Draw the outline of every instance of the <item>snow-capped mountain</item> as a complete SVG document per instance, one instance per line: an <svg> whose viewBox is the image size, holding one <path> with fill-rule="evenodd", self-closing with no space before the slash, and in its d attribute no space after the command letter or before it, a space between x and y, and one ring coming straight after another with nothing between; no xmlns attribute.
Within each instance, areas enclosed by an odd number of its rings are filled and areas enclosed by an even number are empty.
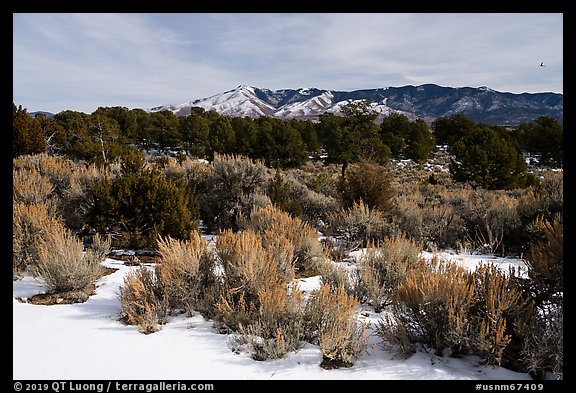
<svg viewBox="0 0 576 393"><path fill-rule="evenodd" d="M339 91L308 88L273 90L242 85L223 93L177 105L158 106L150 109L151 112L169 110L180 116L188 115L193 107L200 107L206 110L213 110L224 115L253 117L268 116L286 119L308 119L315 120L324 112L339 114L343 105L358 100L369 100L372 110L378 113L380 119L392 112L403 113L411 119L421 118L429 122L436 118L456 114L463 114L475 121L489 124L512 125L533 120L540 116L550 116L560 121L563 119L563 95L556 93L525 93L519 94L496 91L483 86L478 88L466 87L457 88L437 86L431 83L418 86L390 87L350 91Z"/></svg>

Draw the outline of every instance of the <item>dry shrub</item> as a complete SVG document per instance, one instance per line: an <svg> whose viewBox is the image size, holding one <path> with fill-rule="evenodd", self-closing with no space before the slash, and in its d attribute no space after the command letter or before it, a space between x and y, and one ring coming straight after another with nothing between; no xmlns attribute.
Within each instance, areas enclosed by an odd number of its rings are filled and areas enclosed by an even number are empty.
<svg viewBox="0 0 576 393"><path fill-rule="evenodd" d="M477 190L478 194L468 201L469 211L470 215L466 217L468 220L468 228L470 239L478 251L493 254L497 251L503 251L503 242L513 246L513 242L505 241L505 233L508 238L517 231L521 224L521 221L517 211L517 200L504 191L500 190L493 191L481 190Z"/></svg>
<svg viewBox="0 0 576 393"><path fill-rule="evenodd" d="M55 189L55 192L58 194L69 186L69 179L78 166L82 166L83 164L72 161L66 158L59 157L50 155L46 153L40 153L32 156L23 156L14 161L14 168L22 168L24 167L35 170L45 177L50 180Z"/></svg>
<svg viewBox="0 0 576 393"><path fill-rule="evenodd" d="M167 156L163 157L164 161L161 166L157 161L156 163L164 172L168 178L174 178L182 176L193 182L193 181L209 171L211 167L207 161L198 159L193 159L186 156L182 159Z"/></svg>
<svg viewBox="0 0 576 393"><path fill-rule="evenodd" d="M320 188L314 181L318 176L314 177L306 182L302 177L297 174L297 170L285 171L286 177L286 181L290 196L298 205L302 211L301 218L315 226L326 219L328 213L338 210L341 205L338 200L337 196L335 192L320 192L325 187L331 187L327 185ZM326 179L324 181L330 184L336 181L326 173L325 176L319 176ZM331 186L333 187L335 191L335 186Z"/></svg>
<svg viewBox="0 0 576 393"><path fill-rule="evenodd" d="M158 280L169 305L173 309L183 310L190 315L197 306L201 306L204 291L209 292L207 285L213 266L212 252L208 248L207 242L201 238L197 231L192 231L189 239L184 241L179 240L168 237L158 237L157 246L160 258L156 266L156 273Z"/></svg>
<svg viewBox="0 0 576 393"><path fill-rule="evenodd" d="M476 329L477 342L474 348L479 353L484 355L487 363L499 365L503 362L503 353L511 342L516 329L514 325L522 326L529 321L533 314L533 302L525 298L519 288L514 285L514 280L505 274L493 264L481 264L472 274L475 284L475 300L476 304L471 319L471 323Z"/></svg>
<svg viewBox="0 0 576 393"><path fill-rule="evenodd" d="M304 185L309 190L337 199L338 195L337 185L341 172L341 168L339 164L332 164L321 161L316 161L310 160L299 168L284 170L288 177L290 179L296 183Z"/></svg>
<svg viewBox="0 0 576 393"><path fill-rule="evenodd" d="M251 230L235 233L228 229L218 237L215 248L216 254L223 265L219 283L219 301L215 304L217 320L242 333L239 341L248 345L253 358L260 360L283 357L289 351L297 349L303 337L303 323L301 307L302 293L296 285L289 286L294 276L292 244L285 239L272 236L268 233L261 234Z"/></svg>
<svg viewBox="0 0 576 393"><path fill-rule="evenodd" d="M522 351L523 366L536 378L542 377L546 372L550 372L559 379L563 379L563 235L562 217L557 215L550 221L540 217L534 221L534 228L539 231L541 237L531 245L525 262L528 269L528 279L518 279L519 287L534 300L537 310L531 322L523 333L524 341Z"/></svg>
<svg viewBox="0 0 576 393"><path fill-rule="evenodd" d="M386 217L380 210L371 208L361 200L357 203L355 202L352 207L328 214L326 224L325 233L330 235L336 239L337 245L349 252L366 245L371 241L383 239L388 231L389 227Z"/></svg>
<svg viewBox="0 0 576 393"><path fill-rule="evenodd" d="M496 190L473 189L464 185L425 184L421 181L414 183L399 183L396 187L398 191L395 203L397 209L394 220L401 230L416 240L422 240L428 249L456 249L462 245L482 253L519 254L525 252L534 239L534 233L530 232L529 224L537 215L544 214L548 219L552 210L562 208L561 187L552 181L547 190L530 188L506 191Z"/></svg>
<svg viewBox="0 0 576 393"><path fill-rule="evenodd" d="M61 215L67 227L73 230L81 230L86 223L88 210L91 202L87 190L90 185L95 183L102 178L103 174L111 171L107 168L98 167L92 164L88 166L80 162L75 162L65 158L52 156L42 153L32 156L21 156L13 161L13 180L14 184L13 193L15 201L24 201L28 203L35 203L52 199L53 209Z"/></svg>
<svg viewBox="0 0 576 393"><path fill-rule="evenodd" d="M408 340L408 343L403 342L401 347L408 349L413 348L412 344L418 342L426 344L435 350L437 354L442 355L443 349L447 349L457 353L467 346L464 341L469 337L468 311L473 305L474 289L464 268L433 259L428 266L418 269L413 269L409 271L403 283L399 285L394 296L392 307L392 312L394 316L394 324L389 320L383 320L378 330L381 337L386 338L399 332L395 341Z"/></svg>
<svg viewBox="0 0 576 393"><path fill-rule="evenodd" d="M378 243L371 243L358 262L358 268L360 292L363 294L369 304L373 306L376 312L380 312L385 307L391 303L391 299L398 287L405 282L407 276L412 270L417 269L423 264L419 256L423 248L416 242L402 235L389 237Z"/></svg>
<svg viewBox="0 0 576 393"><path fill-rule="evenodd" d="M175 161L169 161L172 163L163 169L168 178L173 178L181 176L187 181L190 187L195 189L200 195L209 191L207 188L211 182L211 179L213 175L213 168L211 164L204 160L200 160L187 158L179 164Z"/></svg>
<svg viewBox="0 0 576 393"><path fill-rule="evenodd" d="M536 189L537 200L539 206L538 211L548 214L548 219L552 219L554 215L562 212L563 208L563 171L549 171L544 173L539 185Z"/></svg>
<svg viewBox="0 0 576 393"><path fill-rule="evenodd" d="M122 308L120 315L121 319L126 323L130 325L137 325L142 333L149 334L158 331L160 325L164 324L169 308L167 299L160 288L152 270L144 266L140 266L139 268L130 272L125 276L123 285L120 288L119 298Z"/></svg>
<svg viewBox="0 0 576 393"><path fill-rule="evenodd" d="M452 206L448 206L442 203L429 205L423 207L420 212L423 222L422 226L423 234L421 240L428 245L428 249L439 249L454 248L456 244L455 240L464 238L465 234L465 224L461 217L456 213Z"/></svg>
<svg viewBox="0 0 576 393"><path fill-rule="evenodd" d="M321 276L321 283L330 285L332 288L343 287L345 288L347 293L351 296L357 296L358 292L358 280L357 269L348 270L343 264L328 260L319 265L319 272Z"/></svg>
<svg viewBox="0 0 576 393"><path fill-rule="evenodd" d="M278 273L283 272L286 261L278 259L283 256L272 248L266 248L263 244L263 239L261 235L251 230L235 233L230 230L226 230L217 238L215 252L222 264L223 272L220 285L220 298L216 305L216 309L222 322L236 330L241 325L247 326L257 313L260 307L260 295L268 287L277 283L286 287L286 283Z"/></svg>
<svg viewBox="0 0 576 393"><path fill-rule="evenodd" d="M378 333L388 345L398 345L400 351L409 351L414 349L416 343L422 343L434 349L440 357L446 349L453 357L462 353L483 356L486 363L500 365L503 360L503 355L514 337L516 325L521 325L530 318L532 305L512 283L511 279L492 265L481 265L476 271L471 272L450 262L439 261L434 257L425 268L415 269L409 272L404 282L397 289L392 306L392 317L381 319L378 329Z"/></svg>
<svg viewBox="0 0 576 393"><path fill-rule="evenodd" d="M533 243L530 248L525 262L528 269L528 274L531 280L533 287L530 291L533 295L537 304L542 304L546 302L561 303L563 291L563 225L561 215L556 215L552 221L545 220L541 217L536 219L534 223L534 227L542 232L542 234L539 240Z"/></svg>
<svg viewBox="0 0 576 393"><path fill-rule="evenodd" d="M110 239L103 240L97 233L94 238L93 247L88 249L84 252L82 242L67 229L62 226L55 226L52 231L45 234L40 240L38 246L38 262L33 272L45 281L47 288L47 292L62 292L76 290L81 290L93 283L104 275L104 269L101 263L105 258L110 248Z"/></svg>
<svg viewBox="0 0 576 393"><path fill-rule="evenodd" d="M208 229L238 229L238 219L240 215L249 213L252 206L254 194L265 194L266 188L271 177L269 170L261 161L254 161L242 156L229 156L216 154L212 163L210 175L196 189L200 199L201 216Z"/></svg>
<svg viewBox="0 0 576 393"><path fill-rule="evenodd" d="M290 282L295 278L296 270L295 245L289 238L282 236L273 231L266 231L261 234L263 246L271 256L274 261L277 261L277 268L276 275L281 282Z"/></svg>
<svg viewBox="0 0 576 393"><path fill-rule="evenodd" d="M537 313L538 317L534 318L528 326L525 332L525 340L521 352L521 358L524 369L535 379L539 379L544 378L546 373L552 373L559 380L563 380L563 318L563 305L547 308L544 313Z"/></svg>
<svg viewBox="0 0 576 393"><path fill-rule="evenodd" d="M292 284L289 291L282 281L276 281L259 291L258 296L260 306L255 319L245 326L241 325L239 329L242 335L239 341L248 344L251 355L255 360L264 360L281 358L291 351L298 350L305 337L304 322L302 305L303 301L303 296L297 284Z"/></svg>
<svg viewBox="0 0 576 393"><path fill-rule="evenodd" d="M292 217L289 214L278 209L272 205L269 205L264 207L254 206L249 217L241 216L239 220L240 228L252 230L261 234L267 234L267 238L285 238L292 244L293 250L293 256L292 263L299 275L311 275L317 273L317 265L324 259L324 249L318 239L318 232L305 222L298 218Z"/></svg>
<svg viewBox="0 0 576 393"><path fill-rule="evenodd" d="M513 191L476 189L461 188L450 193L448 201L454 208L457 215L463 220L465 228L465 238L460 242L469 244L473 249L480 252L494 254L498 252L504 255L506 251L512 252L522 247L520 236L523 224L518 208L518 199Z"/></svg>
<svg viewBox="0 0 576 393"><path fill-rule="evenodd" d="M328 369L353 366L353 361L367 348L365 333L366 324L358 320L358 300L348 295L346 289L342 286L334 288L329 284L322 284L320 288L312 291L306 307L307 320L315 329L323 358L321 367Z"/></svg>
<svg viewBox="0 0 576 393"><path fill-rule="evenodd" d="M427 229L424 224L424 217L423 210L429 208L421 202L416 200L412 197L402 197L397 202L398 207L395 221L404 233L408 234L412 238L418 240L425 240Z"/></svg>
<svg viewBox="0 0 576 393"><path fill-rule="evenodd" d="M58 194L68 188L72 174L78 170L78 167L83 167L83 163L77 163L71 160L42 153L38 155L38 164L40 172L44 175L48 177L54 186Z"/></svg>
<svg viewBox="0 0 576 393"><path fill-rule="evenodd" d="M455 248L457 239L464 239L466 234L464 222L453 205L449 201L454 190L447 190L445 186L415 183L398 186L399 191L396 202L397 210L395 221L402 231L410 237L418 241L422 241L428 249L436 249Z"/></svg>
<svg viewBox="0 0 576 393"><path fill-rule="evenodd" d="M59 191L59 203L58 212L63 218L68 228L75 230L80 230L88 223L88 217L93 201L90 191L90 187L98 183L106 176L112 176L112 171L106 167L99 167L94 164L88 166L77 165L74 169L69 178L67 187Z"/></svg>
<svg viewBox="0 0 576 393"><path fill-rule="evenodd" d="M38 248L42 239L54 232L63 230L63 225L59 217L50 212L51 208L47 203L37 203L27 204L23 202L14 202L13 207L12 233L13 241L13 276L18 277L19 273L24 271L30 266L34 266L38 260Z"/></svg>
<svg viewBox="0 0 576 393"><path fill-rule="evenodd" d="M13 170L13 202L23 202L28 204L39 203L46 201L53 194L54 188L48 177L42 176L35 168L24 168L17 170Z"/></svg>

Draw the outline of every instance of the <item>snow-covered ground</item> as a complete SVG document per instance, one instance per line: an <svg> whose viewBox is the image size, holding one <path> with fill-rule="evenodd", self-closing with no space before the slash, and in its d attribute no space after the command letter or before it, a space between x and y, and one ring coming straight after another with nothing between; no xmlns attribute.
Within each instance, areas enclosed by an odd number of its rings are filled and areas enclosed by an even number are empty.
<svg viewBox="0 0 576 393"><path fill-rule="evenodd" d="M481 365L478 357L459 358L439 357L422 349L406 360L380 348L380 339L373 335L369 338L369 350L356 360L351 368L327 370L320 367L322 356L318 345L307 344L296 352L278 360L256 361L247 352L232 351L233 335L217 333L210 320L206 320L199 314L188 317L181 315L172 317L158 332L147 335L139 332L137 326L128 326L117 320L121 309L118 294L125 275L135 266L127 266L121 261L107 258L102 264L119 270L98 280L96 293L82 304L44 306L21 302L16 298L25 298L44 292L43 284L30 276L13 283L13 380L291 380L328 380L516 380L523 381L532 379L528 374L515 372L501 367ZM460 255L445 253L444 257L472 268L481 261L495 263L507 271L510 264L522 267L522 261L478 255ZM320 277L311 277L300 281L300 288L308 292L319 286ZM381 315L369 311L362 313L367 322L376 323Z"/></svg>

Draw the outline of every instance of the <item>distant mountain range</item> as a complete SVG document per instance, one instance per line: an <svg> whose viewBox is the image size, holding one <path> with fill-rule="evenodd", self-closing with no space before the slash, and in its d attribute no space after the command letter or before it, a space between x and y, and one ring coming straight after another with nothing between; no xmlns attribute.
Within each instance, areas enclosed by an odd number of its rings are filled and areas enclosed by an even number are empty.
<svg viewBox="0 0 576 393"><path fill-rule="evenodd" d="M310 88L273 90L242 85L223 93L177 105L166 105L149 108L149 113L168 109L180 117L190 114L192 107L200 107L206 110L213 110L224 115L256 118L262 116L267 116L285 119L308 119L315 120L324 112L339 114L343 105L358 100L368 100L373 110L378 113L380 119L392 112L404 114L411 119L420 118L430 122L437 118L457 114L463 114L478 123L505 125L515 125L533 120L540 116L549 116L563 122L563 95L549 92L541 93L520 93L499 92L486 87L463 87L457 88L440 86L433 84L425 84L418 86L393 87L345 91L339 91Z"/></svg>
<svg viewBox="0 0 576 393"><path fill-rule="evenodd" d="M40 111L36 111L34 112L30 112L29 115L33 117L36 117L36 115L43 114L45 117L50 119L54 118L55 114L51 113L52 112Z"/></svg>

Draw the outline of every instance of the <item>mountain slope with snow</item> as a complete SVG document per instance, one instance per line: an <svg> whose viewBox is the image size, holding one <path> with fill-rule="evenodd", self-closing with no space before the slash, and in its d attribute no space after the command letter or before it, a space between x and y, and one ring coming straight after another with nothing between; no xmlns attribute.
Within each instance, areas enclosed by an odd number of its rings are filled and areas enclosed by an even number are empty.
<svg viewBox="0 0 576 393"><path fill-rule="evenodd" d="M563 95L555 93L525 93L519 94L500 92L484 87L475 88L469 87L454 88L428 84L417 86L392 87L347 91L337 91L308 88L273 90L241 85L234 89L205 98L196 99L179 105L167 105L150 108L151 112L169 110L177 115L184 116L189 114L193 106L231 116L252 117L268 116L285 119L306 119L317 120L319 115L326 112L340 114L340 108L347 103L360 100L368 100L372 108L381 118L393 112L401 113L412 119L420 118L430 122L436 118L457 114L466 115L476 122L503 125L514 125L524 122L531 121L540 116L551 116L559 121L563 121Z"/></svg>

